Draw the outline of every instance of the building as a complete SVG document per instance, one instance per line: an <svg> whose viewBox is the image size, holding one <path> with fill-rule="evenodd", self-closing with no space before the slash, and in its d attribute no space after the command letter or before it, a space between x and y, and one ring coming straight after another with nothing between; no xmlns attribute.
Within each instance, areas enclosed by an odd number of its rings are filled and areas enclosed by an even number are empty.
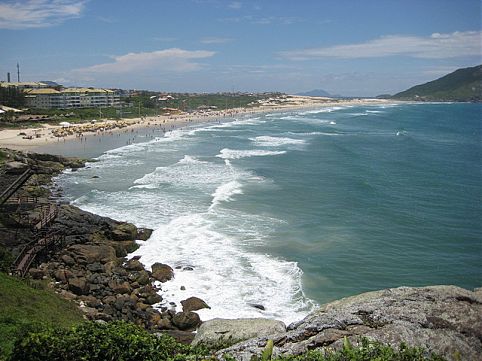
<svg viewBox="0 0 482 361"><path fill-rule="evenodd" d="M50 88L45 88L41 89L28 89L24 90L25 103L27 107L34 108L50 109L53 108L60 108L64 105L63 96L61 92L57 90Z"/></svg>
<svg viewBox="0 0 482 361"><path fill-rule="evenodd" d="M0 87L4 87L5 88L10 87L14 87L19 90L32 89L39 89L52 87L49 84L41 82L7 82L1 81L0 83Z"/></svg>
<svg viewBox="0 0 482 361"><path fill-rule="evenodd" d="M85 88L64 88L60 90L56 90L52 88L34 88L30 89L24 89L26 104L29 108L60 109L87 108L104 107L114 107L120 105L120 98L119 94L112 90L107 89Z"/></svg>

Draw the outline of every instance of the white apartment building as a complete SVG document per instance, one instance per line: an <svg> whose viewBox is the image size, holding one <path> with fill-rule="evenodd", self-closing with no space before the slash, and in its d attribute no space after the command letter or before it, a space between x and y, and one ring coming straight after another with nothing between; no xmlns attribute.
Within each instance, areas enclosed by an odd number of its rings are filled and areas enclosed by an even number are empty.
<svg viewBox="0 0 482 361"><path fill-rule="evenodd" d="M56 108L65 109L98 107L111 107L120 105L120 96L115 91L107 89L85 88L65 88L60 90L56 90L51 88L45 89L28 89L24 90L26 102L26 106L33 108L42 108L47 109Z"/></svg>

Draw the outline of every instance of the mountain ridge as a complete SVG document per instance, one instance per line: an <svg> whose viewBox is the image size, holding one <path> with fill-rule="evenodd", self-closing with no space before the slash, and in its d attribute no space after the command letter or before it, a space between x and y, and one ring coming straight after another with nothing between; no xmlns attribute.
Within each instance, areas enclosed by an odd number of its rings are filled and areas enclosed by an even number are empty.
<svg viewBox="0 0 482 361"><path fill-rule="evenodd" d="M458 69L453 72L435 80L409 88L392 96L390 99L427 101L433 101L482 102L482 65L478 65L473 67L463 68Z"/></svg>
<svg viewBox="0 0 482 361"><path fill-rule="evenodd" d="M304 92L297 93L296 95L305 96L325 97L334 98L340 98L343 96L339 95L335 95L328 92L322 89L314 89Z"/></svg>

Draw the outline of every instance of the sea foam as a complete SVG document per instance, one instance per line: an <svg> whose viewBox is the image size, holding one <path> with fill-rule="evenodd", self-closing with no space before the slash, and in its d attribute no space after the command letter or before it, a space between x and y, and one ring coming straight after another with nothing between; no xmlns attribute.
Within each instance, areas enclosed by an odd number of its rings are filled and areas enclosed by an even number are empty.
<svg viewBox="0 0 482 361"><path fill-rule="evenodd" d="M241 247L239 238L223 233L219 223L222 219L211 213L202 213L178 217L157 229L148 241L143 243L139 249L132 254L141 256L140 260L148 267L157 262L163 262L172 265L175 269L175 278L162 284L162 293L165 299L176 304L178 312L180 308L180 301L191 296L197 296L206 301L211 308L198 311L203 320L214 318L265 317L280 319L288 323L300 319L315 306L304 297L301 287L302 272L295 262L288 262L261 254L248 252ZM252 306L256 304L264 306L264 311ZM238 237L242 237L243 230L239 229Z"/></svg>
<svg viewBox="0 0 482 361"><path fill-rule="evenodd" d="M221 153L215 156L224 159L238 159L251 157L262 156L268 156L285 154L287 151L281 151L259 150L236 150L227 148L223 148L220 152Z"/></svg>
<svg viewBox="0 0 482 361"><path fill-rule="evenodd" d="M262 136L259 136L254 138L250 138L250 140L254 142L256 145L266 147L277 147L285 145L297 145L306 143L306 141L302 139L296 139L285 137Z"/></svg>

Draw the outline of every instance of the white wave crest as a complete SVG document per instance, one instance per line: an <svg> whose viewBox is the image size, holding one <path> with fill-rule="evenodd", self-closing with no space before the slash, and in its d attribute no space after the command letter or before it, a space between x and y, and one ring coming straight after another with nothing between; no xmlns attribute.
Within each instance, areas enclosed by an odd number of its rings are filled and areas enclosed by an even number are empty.
<svg viewBox="0 0 482 361"><path fill-rule="evenodd" d="M192 156L186 155L180 160L179 160L178 164L193 164L208 163L206 162L201 161L194 157Z"/></svg>
<svg viewBox="0 0 482 361"><path fill-rule="evenodd" d="M335 107L328 107L314 110L306 111L298 113L298 114L302 115L306 115L324 113L328 113L346 108L348 107L339 107L333 106Z"/></svg>
<svg viewBox="0 0 482 361"><path fill-rule="evenodd" d="M135 185L147 186L149 188L156 188L168 185L178 188L179 187L195 188L207 192L211 192L216 187L233 179L233 168L225 164L202 161L190 156L186 155L183 159L169 166L163 167L157 167L153 172L146 174L142 177L134 181ZM245 172L239 171L238 176L250 176L250 172Z"/></svg>
<svg viewBox="0 0 482 361"><path fill-rule="evenodd" d="M293 145L302 144L306 143L306 141L302 139L296 139L285 137L260 136L254 138L250 138L250 140L254 142L256 145L266 147L272 146L275 147L286 145Z"/></svg>
<svg viewBox="0 0 482 361"><path fill-rule="evenodd" d="M257 150L236 150L227 148L223 148L220 152L221 153L215 156L224 159L238 159L256 156L268 156L284 154L287 152L285 151L279 151Z"/></svg>
<svg viewBox="0 0 482 361"><path fill-rule="evenodd" d="M211 210L222 202L227 202L231 201L233 196L240 194L243 194L242 187L241 183L236 180L234 180L227 183L220 185L215 191L212 195L213 197L212 203L209 209Z"/></svg>

